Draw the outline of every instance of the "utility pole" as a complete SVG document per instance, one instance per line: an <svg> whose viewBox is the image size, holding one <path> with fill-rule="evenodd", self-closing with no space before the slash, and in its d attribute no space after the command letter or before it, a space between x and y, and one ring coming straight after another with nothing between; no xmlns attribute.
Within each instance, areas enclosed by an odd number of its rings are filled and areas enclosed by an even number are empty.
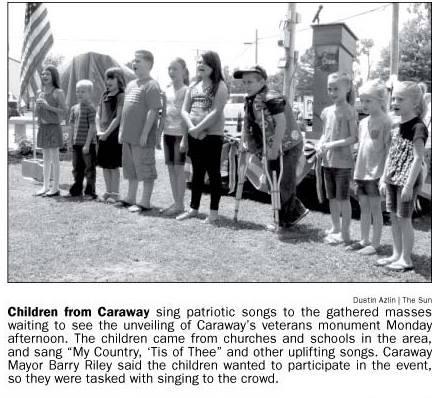
<svg viewBox="0 0 432 398"><path fill-rule="evenodd" d="M392 3L392 36L391 41L390 64L390 77L394 79L397 78L398 74L399 52L399 37L398 32L399 10L399 3Z"/></svg>
<svg viewBox="0 0 432 398"><path fill-rule="evenodd" d="M258 64L258 31L256 28L255 33L255 64Z"/></svg>
<svg viewBox="0 0 432 398"><path fill-rule="evenodd" d="M255 56L254 60L255 64L258 64L258 31L256 28L255 33L255 41L253 42L245 42L242 44L247 45L254 45L255 47Z"/></svg>
<svg viewBox="0 0 432 398"><path fill-rule="evenodd" d="M284 22L284 39L283 43L285 52L285 61L284 74L283 93L291 106L294 99L294 86L295 56L295 43L296 23L298 23L298 16L296 12L296 3L288 3L287 18Z"/></svg>

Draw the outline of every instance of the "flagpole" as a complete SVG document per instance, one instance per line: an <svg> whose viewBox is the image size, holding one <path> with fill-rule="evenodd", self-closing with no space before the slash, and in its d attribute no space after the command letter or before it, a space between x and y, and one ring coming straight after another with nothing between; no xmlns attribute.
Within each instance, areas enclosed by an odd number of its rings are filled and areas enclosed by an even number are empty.
<svg viewBox="0 0 432 398"><path fill-rule="evenodd" d="M36 162L37 157L36 154L36 130L35 113L36 103L35 98L31 99L33 98L29 97L32 102L32 119L33 137L33 144L32 142L33 150L33 158Z"/></svg>

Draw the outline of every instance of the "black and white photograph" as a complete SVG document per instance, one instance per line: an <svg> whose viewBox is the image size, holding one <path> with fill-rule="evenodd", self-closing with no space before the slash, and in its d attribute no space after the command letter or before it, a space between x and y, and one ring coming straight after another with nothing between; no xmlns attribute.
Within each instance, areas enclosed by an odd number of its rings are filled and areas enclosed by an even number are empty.
<svg viewBox="0 0 432 398"><path fill-rule="evenodd" d="M2 2L3 50L8 59L1 79L5 102L4 166L0 173L3 188L0 296L2 320L0 392L2 397L25 398L145 398L292 398L431 398L429 383L432 370L431 207L431 3L321 2Z"/></svg>
<svg viewBox="0 0 432 398"><path fill-rule="evenodd" d="M431 282L431 129L431 76L430 3L9 3L7 9L8 282Z"/></svg>

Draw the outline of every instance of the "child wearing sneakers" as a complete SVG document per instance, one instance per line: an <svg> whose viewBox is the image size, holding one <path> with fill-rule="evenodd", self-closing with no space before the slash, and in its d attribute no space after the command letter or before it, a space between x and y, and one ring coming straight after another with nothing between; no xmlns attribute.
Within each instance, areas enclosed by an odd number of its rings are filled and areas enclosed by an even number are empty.
<svg viewBox="0 0 432 398"><path fill-rule="evenodd" d="M96 199L97 195L95 190L96 178L96 132L95 119L96 111L91 101L91 96L93 88L93 83L89 80L79 80L76 85L76 94L78 103L72 107L70 114L69 123L71 127L70 143L72 148L72 161L74 182L69 191L70 196L82 196L84 176L86 179L86 186L84 192L86 199Z"/></svg>
<svg viewBox="0 0 432 398"><path fill-rule="evenodd" d="M384 85L374 81L366 83L359 91L363 112L370 115L361 120L359 126L359 147L354 172L354 179L361 211L360 225L361 229L361 240L347 247L347 250L358 250L358 254L365 255L375 254L380 244L382 232L383 220L379 187L379 182L383 174L385 162L390 145L392 121L387 114L386 99L386 89ZM368 240L372 221L373 227L372 241Z"/></svg>
<svg viewBox="0 0 432 398"><path fill-rule="evenodd" d="M98 141L97 162L98 166L102 167L106 187L106 191L102 196L102 200L109 202L116 202L119 198L120 172L122 153L122 146L118 141L119 128L124 100L125 79L121 68L116 67L105 70L105 78L106 90L101 98L96 116L96 124Z"/></svg>
<svg viewBox="0 0 432 398"><path fill-rule="evenodd" d="M342 244L340 243L350 244L350 226L352 213L350 201L349 187L354 163L352 152L352 146L357 140L356 111L348 102L352 89L352 82L347 73L333 73L328 76L328 94L334 104L324 109L320 115L323 122L323 133L317 145L317 153L322 159L322 164L324 172L324 180L327 197L329 201L332 225L331 229L326 231L325 242L331 245Z"/></svg>
<svg viewBox="0 0 432 398"><path fill-rule="evenodd" d="M391 217L393 244L393 251L392 256L378 260L377 265L384 266L391 271L405 271L413 269L411 256L414 243L414 232L411 219L417 194L422 185L422 164L425 150L425 146L428 136L428 131L421 118L424 112L423 94L417 83L408 81L395 83L392 95L392 108L396 115L400 116L400 124L395 126L392 130L392 140L385 166L384 177L380 189L386 193L386 205Z"/></svg>
<svg viewBox="0 0 432 398"><path fill-rule="evenodd" d="M303 138L296 122L291 108L282 95L275 91L269 89L267 85L267 73L261 66L256 65L247 69L234 71L234 78L242 78L244 87L246 92L244 126L242 136L242 141L249 152L261 157L263 152L263 127L262 117L264 113L267 154L269 169L278 169L280 152L282 148L283 166L280 188L281 209L279 213L279 225L271 224L267 226L267 231L287 233L289 228L299 223L310 212L305 207L296 194L296 167L303 150Z"/></svg>
<svg viewBox="0 0 432 398"><path fill-rule="evenodd" d="M157 138L159 110L162 106L161 99L161 91L158 83L150 75L154 60L153 54L146 50L137 50L135 54L135 58L132 66L137 78L128 84L125 91L125 97L121 120L119 135L119 140L122 144L122 162L124 178L128 181L128 189L126 197L114 204L118 207L128 207L128 211L135 212L147 211L151 209L150 201L154 185L154 181L157 177L155 162L155 147L160 138ZM143 181L143 188L141 200L136 203L136 198L139 181Z"/></svg>

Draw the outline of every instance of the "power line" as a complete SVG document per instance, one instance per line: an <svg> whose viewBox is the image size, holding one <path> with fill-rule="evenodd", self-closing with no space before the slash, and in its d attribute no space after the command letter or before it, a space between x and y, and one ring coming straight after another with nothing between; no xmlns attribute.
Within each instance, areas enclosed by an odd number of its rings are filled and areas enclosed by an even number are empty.
<svg viewBox="0 0 432 398"><path fill-rule="evenodd" d="M369 10L364 11L360 13L356 14L331 22L329 22L329 24L341 22L360 16L375 12L380 10L382 11L391 5L392 4L386 4L379 7ZM276 38L280 36L281 35L270 35L272 36L268 36L260 38L259 40L267 40ZM312 27L308 26L308 27L301 29L297 30L298 33L301 32L307 31L312 29Z"/></svg>

